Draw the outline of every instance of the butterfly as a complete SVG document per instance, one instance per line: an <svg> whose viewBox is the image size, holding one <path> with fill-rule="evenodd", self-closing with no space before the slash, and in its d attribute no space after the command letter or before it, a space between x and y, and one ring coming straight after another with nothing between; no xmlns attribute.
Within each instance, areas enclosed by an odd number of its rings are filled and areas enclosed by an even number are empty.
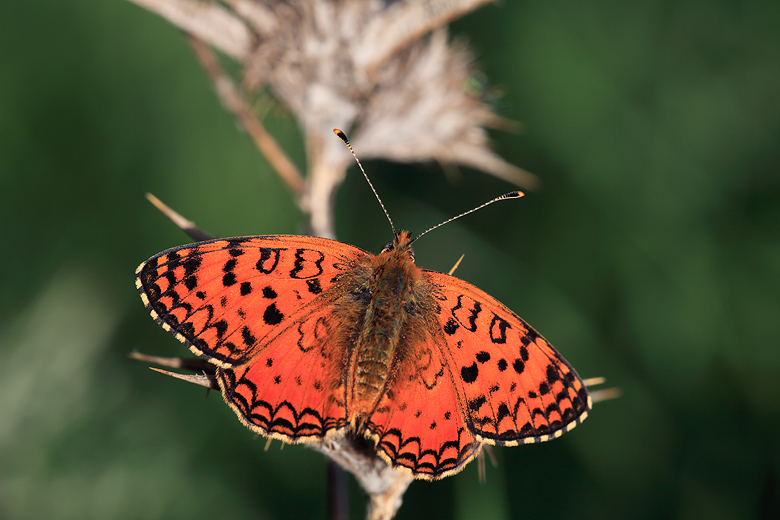
<svg viewBox="0 0 780 520"><path fill-rule="evenodd" d="M321 441L340 431L372 440L376 454L393 467L423 479L438 479L458 472L479 453L483 443L508 446L550 440L570 430L586 418L592 405L586 386L568 362L526 322L490 295L456 277L416 267L410 232L401 231L375 255L345 243L311 236L277 235L216 239L169 249L139 265L135 282L145 306L157 323L201 357L216 367L216 378L224 398L244 425L266 436L292 443Z"/></svg>

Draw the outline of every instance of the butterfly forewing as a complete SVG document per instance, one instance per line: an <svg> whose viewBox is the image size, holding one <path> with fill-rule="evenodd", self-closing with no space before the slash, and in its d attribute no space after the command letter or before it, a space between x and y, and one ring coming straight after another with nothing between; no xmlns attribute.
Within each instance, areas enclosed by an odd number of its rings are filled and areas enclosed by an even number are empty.
<svg viewBox="0 0 780 520"><path fill-rule="evenodd" d="M289 322L289 317L317 298L331 286L335 277L347 270L355 260L368 254L357 248L325 239L300 236L263 236L214 240L170 249L151 258L138 268L136 283L146 306L158 323L199 355L211 360L219 366L228 367L246 362Z"/></svg>
<svg viewBox="0 0 780 520"><path fill-rule="evenodd" d="M559 436L584 420L591 407L591 400L582 381L574 370L558 352L530 326L499 302L479 289L454 277L425 270L425 277L434 285L441 305L440 323L447 345L443 353L453 374L456 389L463 402L462 410L470 429L479 440L492 444L509 445L543 441Z"/></svg>

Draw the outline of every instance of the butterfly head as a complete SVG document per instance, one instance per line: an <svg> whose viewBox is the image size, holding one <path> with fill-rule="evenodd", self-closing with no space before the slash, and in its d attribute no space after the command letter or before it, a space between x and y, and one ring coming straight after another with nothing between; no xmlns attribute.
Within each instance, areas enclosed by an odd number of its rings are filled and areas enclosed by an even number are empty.
<svg viewBox="0 0 780 520"><path fill-rule="evenodd" d="M411 233L408 231L400 231L397 232L393 241L385 244L382 249L380 254L396 251L402 253L406 253L414 262L415 254L411 246L412 241Z"/></svg>

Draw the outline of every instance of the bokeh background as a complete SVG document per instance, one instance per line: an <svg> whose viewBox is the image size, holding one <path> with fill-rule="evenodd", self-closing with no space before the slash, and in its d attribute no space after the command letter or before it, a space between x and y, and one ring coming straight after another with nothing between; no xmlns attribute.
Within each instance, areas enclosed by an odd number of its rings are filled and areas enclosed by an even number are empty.
<svg viewBox="0 0 780 520"><path fill-rule="evenodd" d="M456 477L411 485L398 519L623 518L735 519L780 517L780 3L769 1L687 0L509 1L483 8L453 24L452 34L470 39L485 76L474 75L474 84L492 96L501 115L523 123L522 133L493 132L496 148L506 159L539 175L544 187L520 201L498 204L434 232L416 245L418 265L445 271L465 252L458 275L496 296L542 332L586 377L603 376L624 392L620 399L598 404L586 423L553 443L495 450L499 464L480 485L474 463ZM326 518L325 464L321 455L297 445L263 451L265 441L242 427L218 395L156 374L126 356L133 349L164 356L186 355L186 349L151 321L134 290L133 269L151 255L189 240L143 198L147 190L218 236L300 232L303 219L283 185L220 105L181 34L165 21L123 0L40 0L0 3L0 220L4 230L0 258L0 519ZM513 188L469 168L445 174L439 166L371 162L366 165L397 226L418 231ZM337 198L337 233L342 240L375 252L391 237L386 221L362 178L352 169ZM301 167L305 159L296 125L282 107L271 108L266 124ZM352 517L363 518L366 498L351 481Z"/></svg>

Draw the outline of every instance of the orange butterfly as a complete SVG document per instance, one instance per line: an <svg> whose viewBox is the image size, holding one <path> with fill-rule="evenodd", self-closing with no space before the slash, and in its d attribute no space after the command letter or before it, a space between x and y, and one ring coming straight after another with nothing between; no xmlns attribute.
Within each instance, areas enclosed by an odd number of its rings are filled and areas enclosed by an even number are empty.
<svg viewBox="0 0 780 520"><path fill-rule="evenodd" d="M329 434L348 431L371 439L379 456L395 468L408 471L416 478L437 479L456 473L479 453L482 444L513 445L543 441L560 436L585 419L591 407L591 398L578 374L544 338L504 305L476 287L454 277L415 266L410 232L400 231L377 256L345 243L321 238L290 235L244 237L214 240L168 249L138 266L136 283L142 299L154 319L193 352L213 364L224 399L247 427L264 435L292 443L324 440ZM516 192L498 199L521 195Z"/></svg>

